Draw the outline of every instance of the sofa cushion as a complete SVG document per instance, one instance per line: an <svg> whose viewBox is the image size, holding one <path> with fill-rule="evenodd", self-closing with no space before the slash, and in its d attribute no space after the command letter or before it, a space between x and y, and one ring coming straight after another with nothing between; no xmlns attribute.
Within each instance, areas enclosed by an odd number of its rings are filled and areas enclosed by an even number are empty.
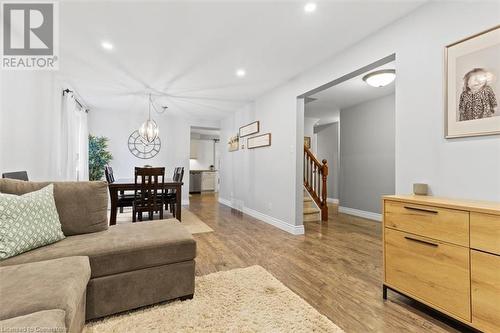
<svg viewBox="0 0 500 333"><path fill-rule="evenodd" d="M40 190L28 193L20 196L11 194L0 193L0 260L46 245L59 241L65 237L61 229L61 225L54 200L53 191L53 185L51 184Z"/></svg>
<svg viewBox="0 0 500 333"><path fill-rule="evenodd" d="M107 213L108 193L107 195L107 183L102 181L90 182L38 182L24 181L9 179L0 179L0 192L19 195L38 190L52 183L54 184L54 196L63 232L67 236L101 231L106 230L108 226Z"/></svg>
<svg viewBox="0 0 500 333"><path fill-rule="evenodd" d="M67 328L65 322L65 310L54 309L52 310L45 310L4 320L0 320L0 332L66 332Z"/></svg>
<svg viewBox="0 0 500 333"><path fill-rule="evenodd" d="M62 241L9 258L0 262L0 266L11 265L44 260L68 256L89 256L92 278L174 263L195 259L196 251L196 244L190 233L176 219L143 222L120 224L112 226L105 231L89 234L85 234L67 237Z"/></svg>
<svg viewBox="0 0 500 333"><path fill-rule="evenodd" d="M4 267L0 267L0 299L5 300L0 308L0 320L3 320L26 315L40 311L57 309L64 310L66 327L71 327L75 318L81 318L81 314L77 312L82 310L81 304L86 291L86 287L90 277L90 269L88 257L68 257L52 260Z"/></svg>

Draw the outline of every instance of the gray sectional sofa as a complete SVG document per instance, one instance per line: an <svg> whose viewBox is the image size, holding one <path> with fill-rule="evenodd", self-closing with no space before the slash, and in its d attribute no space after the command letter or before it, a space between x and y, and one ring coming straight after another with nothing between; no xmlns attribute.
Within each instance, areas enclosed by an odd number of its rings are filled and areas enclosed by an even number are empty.
<svg viewBox="0 0 500 333"><path fill-rule="evenodd" d="M66 238L58 242L0 261L0 298L2 302L0 309L0 330L21 328L28 329L35 327L53 328L57 331L81 332L85 319L92 319L176 298L191 298L194 292L194 276L196 244L189 232L175 220L164 220L115 225L108 228L107 213L107 184L103 182L54 182L54 196L63 231ZM45 183L0 179L0 192L19 195L40 189L50 183Z"/></svg>

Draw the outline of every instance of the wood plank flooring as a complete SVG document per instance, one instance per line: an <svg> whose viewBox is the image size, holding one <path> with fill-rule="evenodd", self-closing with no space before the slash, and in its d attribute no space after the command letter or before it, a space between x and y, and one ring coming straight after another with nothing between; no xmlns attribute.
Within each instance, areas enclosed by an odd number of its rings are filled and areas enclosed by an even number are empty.
<svg viewBox="0 0 500 333"><path fill-rule="evenodd" d="M305 236L294 236L244 214L218 203L215 194L191 195L189 208L216 232L194 235L197 242L196 275L203 275L218 271L260 264L288 287L347 332L468 332L466 328L442 316L426 307L390 291L387 301L383 301L381 293L382 271L381 223L375 222L342 214L331 214L328 223L309 222L305 224Z"/></svg>

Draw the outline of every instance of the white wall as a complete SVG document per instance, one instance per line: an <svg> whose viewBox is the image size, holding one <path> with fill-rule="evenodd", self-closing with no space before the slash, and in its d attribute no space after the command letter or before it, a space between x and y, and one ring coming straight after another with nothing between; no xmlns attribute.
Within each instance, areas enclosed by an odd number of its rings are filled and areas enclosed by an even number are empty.
<svg viewBox="0 0 500 333"><path fill-rule="evenodd" d="M159 127L161 143L160 152L154 157L150 159L141 159L136 157L129 151L127 143L129 135L140 126L144 120L144 114L135 110L108 110L97 109L89 111L89 132L94 135L109 137L109 151L113 154L113 159L110 164L113 168L115 178L133 178L135 166L151 165L166 167L166 176L171 176L175 167L181 166L185 168L184 186L182 196L183 204L189 204L189 173L190 167L189 162L191 126L218 126L218 123L208 122L201 120L195 120L185 117L172 115L167 113L153 116Z"/></svg>
<svg viewBox="0 0 500 333"><path fill-rule="evenodd" d="M27 170L30 180L61 180L60 164L58 151L60 143L60 117L62 90L70 87L56 76L56 72L38 71L1 71L0 102L0 172ZM195 119L165 114L155 118L159 124L162 147L157 157L149 160L142 160L135 157L129 152L127 145L128 137L144 120L144 113L136 110L107 110L91 109L89 113L89 130L91 134L107 136L110 140L110 150L114 158L111 163L117 178L133 178L133 167L148 164L166 166L168 176L173 172L175 166L185 166L185 175L189 175L190 126L219 127L219 122ZM188 204L189 176L185 176L184 180L183 203Z"/></svg>
<svg viewBox="0 0 500 333"><path fill-rule="evenodd" d="M214 160L214 152L215 144L213 140L202 140L190 138L193 145L196 145L197 149L196 150L196 159L190 159L189 163L190 165L190 170L208 170L210 167L210 165L218 165Z"/></svg>
<svg viewBox="0 0 500 333"><path fill-rule="evenodd" d="M339 197L341 207L379 214L381 213L381 196L395 194L395 94L391 95L369 101L341 110L340 115L340 180Z"/></svg>
<svg viewBox="0 0 500 333"><path fill-rule="evenodd" d="M233 153L231 158L233 170L226 173L234 175L251 160L250 171L242 177L252 177L252 191L235 192L238 184L229 178L221 180L229 183L220 197L239 201L255 210L291 225L302 224L298 208L300 192L296 170L300 168L301 147L297 140L303 136L300 129L300 116L296 114L297 106L296 97L319 86L387 56L395 52L397 73L396 91L396 193L410 193L414 182L429 183L433 195L500 201L500 136L444 140L443 105L443 52L445 45L497 25L500 17L500 2L452 2L448 1L428 3L409 15L379 31L373 35L327 61L268 93L223 122L226 130L233 130L250 120L260 120L264 132L271 131L273 136L273 147L249 153ZM333 31L332 40L327 42L335 42Z"/></svg>
<svg viewBox="0 0 500 333"><path fill-rule="evenodd" d="M327 159L327 164L329 168L329 172L327 180L327 199L339 200L339 168L340 164L339 153L339 142L340 138L339 133L339 122L332 123L318 126L315 127L315 131L317 139L317 154L318 160L322 161L323 159Z"/></svg>
<svg viewBox="0 0 500 333"><path fill-rule="evenodd" d="M4 172L26 170L30 179L35 180L59 180L61 175L57 160L60 141L60 105L62 98L62 86L56 78L54 72L40 71L1 71L0 104L0 173Z"/></svg>
<svg viewBox="0 0 500 333"><path fill-rule="evenodd" d="M314 131L314 127L318 122L321 119L317 118L304 117L304 137L310 137L311 139L311 152L316 155L317 153L317 137Z"/></svg>
<svg viewBox="0 0 500 333"><path fill-rule="evenodd" d="M297 142L291 141L297 122L295 118L296 100L292 99L290 105L282 105L281 101L284 95L277 94L260 99L254 104L250 104L221 122L221 169L220 173L221 181L219 200L224 203L260 219L293 233L303 233L303 227L301 221L299 226L295 227L296 204L290 202L295 200L295 192L296 182L295 175ZM235 152L227 152L227 146L228 138L238 133L238 128L255 120L260 120L260 134L272 132L272 147L239 150ZM303 136L300 132L300 148L303 152ZM300 120L303 127L303 119Z"/></svg>

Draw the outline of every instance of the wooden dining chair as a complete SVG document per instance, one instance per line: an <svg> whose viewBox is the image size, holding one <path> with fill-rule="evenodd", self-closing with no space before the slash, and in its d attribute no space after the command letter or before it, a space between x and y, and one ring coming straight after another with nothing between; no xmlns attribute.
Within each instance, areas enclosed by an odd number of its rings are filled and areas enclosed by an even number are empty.
<svg viewBox="0 0 500 333"><path fill-rule="evenodd" d="M28 176L27 171L17 171L15 172L10 172L2 173L2 178L14 179L19 180L28 181Z"/></svg>
<svg viewBox="0 0 500 333"><path fill-rule="evenodd" d="M160 219L163 219L163 211L165 188L165 167L149 167L145 168L141 167L135 167L135 186L133 206L133 222L137 222L137 218L142 222L142 214L147 211L149 220L152 220L154 212L159 212Z"/></svg>
<svg viewBox="0 0 500 333"><path fill-rule="evenodd" d="M123 208L126 207L132 207L135 198L135 194L133 193L125 193L124 191L120 191L118 194L117 207L119 208L119 212L123 214ZM114 183L115 181L113 170L109 165L106 165L104 170L106 181L110 184Z"/></svg>
<svg viewBox="0 0 500 333"><path fill-rule="evenodd" d="M176 199L177 194L175 189L171 189L173 190L169 190L169 192L165 194L165 207L168 211L168 206L170 207L170 211L174 216L175 218L175 211L176 206L177 198ZM177 167L174 169L174 173L172 179L172 180L176 182L182 182L184 173L184 167Z"/></svg>

